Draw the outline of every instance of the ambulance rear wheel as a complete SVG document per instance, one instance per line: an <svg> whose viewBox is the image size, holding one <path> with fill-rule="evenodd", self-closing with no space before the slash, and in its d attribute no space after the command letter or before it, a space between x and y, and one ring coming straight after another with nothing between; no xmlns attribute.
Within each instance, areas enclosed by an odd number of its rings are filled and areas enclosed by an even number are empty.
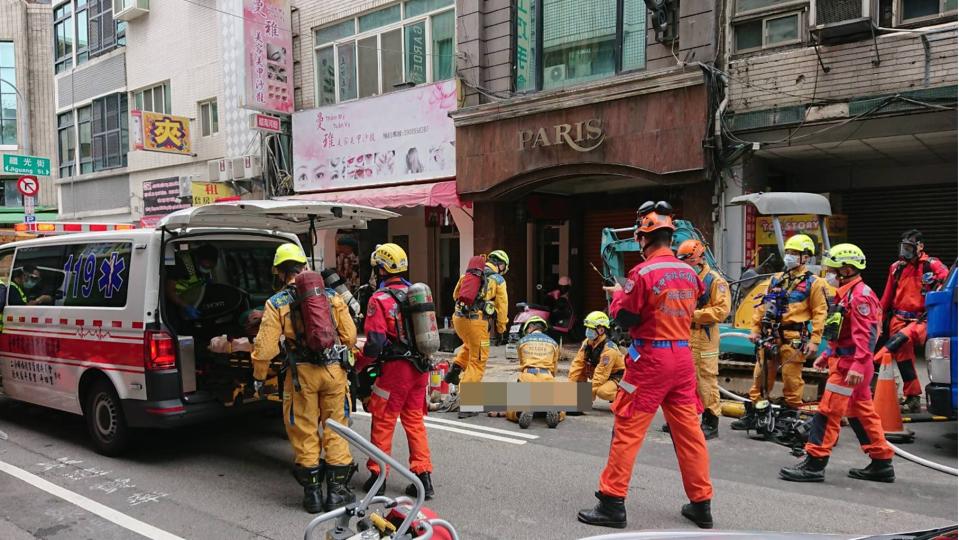
<svg viewBox="0 0 959 540"><path fill-rule="evenodd" d="M96 451L101 454L109 456L117 456L121 454L128 448L130 440L130 430L126 422L119 397L110 382L106 380L98 380L92 384L86 395L86 406L84 410L84 415L89 433Z"/></svg>

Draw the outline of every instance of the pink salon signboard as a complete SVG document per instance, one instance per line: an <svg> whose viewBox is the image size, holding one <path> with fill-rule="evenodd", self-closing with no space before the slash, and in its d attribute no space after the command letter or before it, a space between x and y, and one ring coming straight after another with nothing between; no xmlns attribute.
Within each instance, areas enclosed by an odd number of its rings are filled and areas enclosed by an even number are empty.
<svg viewBox="0 0 959 540"><path fill-rule="evenodd" d="M275 113L291 114L293 110L293 86L292 81L293 71L291 21L289 0L243 0L243 6L245 85L245 95L244 104L246 108Z"/></svg>
<svg viewBox="0 0 959 540"><path fill-rule="evenodd" d="M298 112L293 115L293 145L296 192L305 192L353 188L455 177L455 128L447 113L456 107L456 86L453 80L433 84L339 105Z"/></svg>

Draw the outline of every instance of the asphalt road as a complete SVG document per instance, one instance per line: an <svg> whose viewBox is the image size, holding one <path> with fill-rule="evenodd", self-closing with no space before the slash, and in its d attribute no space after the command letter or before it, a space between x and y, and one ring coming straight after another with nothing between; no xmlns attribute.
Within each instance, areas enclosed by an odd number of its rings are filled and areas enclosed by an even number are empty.
<svg viewBox="0 0 959 540"><path fill-rule="evenodd" d="M0 398L0 428L9 438L0 441L0 539L121 539L142 537L211 539L300 538L310 517L299 508L301 490L287 472L292 455L277 414L258 414L230 421L171 431L140 433L135 450L123 459L106 458L90 451L81 418ZM609 447L611 417L607 411L594 411L585 416L569 418L553 431L537 420L527 432L504 420L478 416L459 425L452 414L437 414L428 429L435 468L434 481L438 496L429 506L457 526L463 539L578 538L615 531L578 524L575 511L594 505L593 493ZM714 517L718 529L852 533L873 533L920 529L957 522L957 479L898 459L896 484L875 484L846 478L845 469L866 464L851 431L845 427L823 484L790 484L777 479L778 468L794 461L785 448L769 443L754 441L728 429L729 419L723 419L721 438L709 443L715 492ZM669 435L652 429L639 456L627 505L630 529L693 529L678 512L685 500ZM914 425L920 439L907 450L956 467L956 423ZM405 438L399 428L394 444L397 459L406 461ZM398 495L405 485L401 478L390 477L387 494ZM362 434L368 433L369 418L359 416L353 427ZM357 491L367 476L363 470L352 481ZM477 425L507 432L478 430Z"/></svg>

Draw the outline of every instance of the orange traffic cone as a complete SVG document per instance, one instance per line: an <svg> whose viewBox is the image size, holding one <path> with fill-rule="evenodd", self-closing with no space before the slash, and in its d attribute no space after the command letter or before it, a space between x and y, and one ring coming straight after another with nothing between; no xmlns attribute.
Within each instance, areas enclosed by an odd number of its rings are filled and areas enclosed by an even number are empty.
<svg viewBox="0 0 959 540"><path fill-rule="evenodd" d="M873 398L875 408L881 419L882 426L886 439L892 442L908 443L914 441L915 433L904 428L899 404L897 388L895 380L894 363L891 353L884 347L874 356L880 363L878 378Z"/></svg>

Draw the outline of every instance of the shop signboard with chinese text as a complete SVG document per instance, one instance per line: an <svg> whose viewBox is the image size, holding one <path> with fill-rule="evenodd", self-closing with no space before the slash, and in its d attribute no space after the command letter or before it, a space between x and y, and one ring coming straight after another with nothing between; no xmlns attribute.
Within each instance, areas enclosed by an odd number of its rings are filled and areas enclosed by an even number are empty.
<svg viewBox="0 0 959 540"><path fill-rule="evenodd" d="M289 114L293 113L293 86L292 82L293 70L290 0L243 0L244 54L245 88L243 105L247 108L272 113Z"/></svg>
<svg viewBox="0 0 959 540"><path fill-rule="evenodd" d="M235 196L234 190L226 184L222 183L192 182L192 206L200 206L226 200L233 200Z"/></svg>
<svg viewBox="0 0 959 540"><path fill-rule="evenodd" d="M535 86L535 58L534 49L535 37L534 0L516 0L516 40L515 57L516 79L516 91L532 90Z"/></svg>
<svg viewBox="0 0 959 540"><path fill-rule="evenodd" d="M448 112L456 107L456 81L445 81L355 102L298 112L293 115L294 186L297 192L329 190L455 177L455 128Z"/></svg>
<svg viewBox="0 0 959 540"><path fill-rule="evenodd" d="M190 127L190 118L146 111L132 110L131 115L133 120L134 142L134 149L139 150L187 155L192 154Z"/></svg>
<svg viewBox="0 0 959 540"><path fill-rule="evenodd" d="M143 182L143 218L140 223L145 227L153 226L164 216L175 211L192 207L191 197L180 197L180 187L179 178L174 177Z"/></svg>

